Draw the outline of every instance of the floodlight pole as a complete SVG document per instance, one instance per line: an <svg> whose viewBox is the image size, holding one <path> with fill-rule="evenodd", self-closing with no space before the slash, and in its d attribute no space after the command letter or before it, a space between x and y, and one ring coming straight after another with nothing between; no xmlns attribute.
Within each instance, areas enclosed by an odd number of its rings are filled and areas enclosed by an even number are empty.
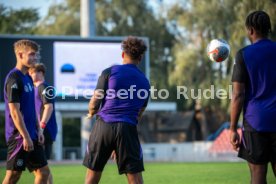
<svg viewBox="0 0 276 184"><path fill-rule="evenodd" d="M96 24L95 19L95 0L81 0L80 11L80 19L81 37L92 37L96 35L95 30Z"/></svg>
<svg viewBox="0 0 276 184"><path fill-rule="evenodd" d="M86 38L90 38L96 36L95 25L96 25L95 12L95 0L81 0L80 11L80 20L81 28L80 33L81 31L81 37ZM89 139L90 132L92 128L92 122L94 122L90 119L88 119L84 116L82 117L81 118L81 157L83 158L87 149L87 147Z"/></svg>

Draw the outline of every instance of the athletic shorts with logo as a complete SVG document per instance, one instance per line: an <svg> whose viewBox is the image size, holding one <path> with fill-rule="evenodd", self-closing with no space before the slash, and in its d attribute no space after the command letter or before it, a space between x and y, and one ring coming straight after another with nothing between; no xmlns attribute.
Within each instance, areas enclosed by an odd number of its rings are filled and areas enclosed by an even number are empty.
<svg viewBox="0 0 276 184"><path fill-rule="evenodd" d="M43 167L47 165L47 162L43 148L44 147L37 142L39 141L34 141L33 140L34 150L30 152L25 151L23 148L23 140L21 136L17 134L18 135L13 135L9 140L7 144L8 146L7 161L6 168L7 170L18 171L24 171L26 167L27 167L30 172Z"/></svg>

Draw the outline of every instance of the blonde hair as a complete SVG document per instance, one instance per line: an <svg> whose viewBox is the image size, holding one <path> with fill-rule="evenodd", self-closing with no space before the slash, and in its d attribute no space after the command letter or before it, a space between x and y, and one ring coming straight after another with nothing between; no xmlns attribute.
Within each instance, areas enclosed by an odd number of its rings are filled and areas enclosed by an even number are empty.
<svg viewBox="0 0 276 184"><path fill-rule="evenodd" d="M25 49L31 49L35 51L36 52L40 51L40 46L35 42L31 40L21 39L23 40L20 40L14 43L14 51L16 55L19 51L21 51Z"/></svg>

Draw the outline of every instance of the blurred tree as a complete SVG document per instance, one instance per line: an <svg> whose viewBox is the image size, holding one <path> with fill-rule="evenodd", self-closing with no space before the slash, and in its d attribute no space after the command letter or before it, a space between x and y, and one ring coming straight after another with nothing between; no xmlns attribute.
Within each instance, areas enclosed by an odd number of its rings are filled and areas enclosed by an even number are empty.
<svg viewBox="0 0 276 184"><path fill-rule="evenodd" d="M80 35L80 0L65 0L64 2L60 3L55 3L51 5L48 11L48 14L42 20L37 27L36 32L36 34L45 35Z"/></svg>
<svg viewBox="0 0 276 184"><path fill-rule="evenodd" d="M231 44L233 52L231 53L236 53L236 52L240 47L244 46L249 42L246 42L247 38L246 35L245 26L244 25L246 16L251 12L255 10L263 10L267 12L270 16L272 25L272 29L271 38L275 40L276 38L276 10L275 12L276 6L276 1L270 0L264 1L264 2L256 0L244 0L240 1L237 1L237 5L232 8L235 13L236 20L233 26L231 37L232 44Z"/></svg>
<svg viewBox="0 0 276 184"><path fill-rule="evenodd" d="M34 34L34 28L36 25L39 19L38 10L36 9L31 8L27 9L14 10L10 8L6 7L2 4L0 4L0 34Z"/></svg>
<svg viewBox="0 0 276 184"><path fill-rule="evenodd" d="M124 1L118 0L107 1L103 0L95 0L96 18L96 32L97 36L126 36L131 35L138 36L142 36L150 38L150 54L151 78L152 84L157 88L168 88L168 79L169 71L168 69L170 64L169 62L171 54L171 49L175 40L173 34L169 32L166 24L166 20L154 13L149 5L148 5L146 0L135 0L137 1L127 0ZM59 4L53 4L50 8L47 15L40 24L37 30L37 34L50 35L80 35L80 1L71 0L67 0L63 3Z"/></svg>
<svg viewBox="0 0 276 184"><path fill-rule="evenodd" d="M174 47L174 54L176 59L170 75L170 85L184 85L188 87L189 91L192 89L196 89L194 94L199 94L197 89L210 89L211 85L213 85L217 88L222 88L227 89L228 82L223 82L229 80L230 71L228 68L233 65L231 57L227 62L219 63L213 63L208 60L206 52L206 48L209 41L215 38L222 38L229 41L233 23L235 19L232 8L235 4L235 0L219 1L213 0L209 1L187 0L185 6L181 6L181 4L175 4L170 11L168 16L178 29L182 28L183 32L179 31L178 43ZM202 97L201 101L204 106L210 106L228 108L228 103L222 103L222 101L217 99L205 99ZM194 102L193 98L183 102L185 109L193 108Z"/></svg>
<svg viewBox="0 0 276 184"><path fill-rule="evenodd" d="M248 39L244 24L246 16L252 11L257 10L264 10L270 15L273 29L271 36L275 39L276 17L276 4L272 1L244 0L223 0L219 1L215 0L206 1L192 0L186 0L177 3L168 11L168 15L171 25L175 27L175 31L178 41L173 48L173 54L175 58L174 65L171 69L169 79L171 85L184 85L188 87L189 97L191 97L191 90L194 89L196 95L200 93L197 89L210 89L210 85L214 85L216 89L225 89L229 91L231 81L231 77L235 54L241 48L250 43ZM222 63L214 63L209 61L207 57L206 49L208 42L215 38L221 38L227 40L231 47L231 53L229 60ZM207 123L218 123L218 127L223 122L228 120L230 99L208 99L201 97L201 103L204 108L211 109L210 113L216 114L216 118ZM191 99L179 100L177 104L181 104L184 109L194 109L195 100Z"/></svg>
<svg viewBox="0 0 276 184"><path fill-rule="evenodd" d="M126 35L143 36L150 38L150 50L151 72L151 83L156 88L160 89L169 87L168 81L170 60L172 59L168 56L172 56L171 49L175 41L175 38L173 33L169 31L169 29L166 23L166 19L162 16L161 12L156 12L152 9L153 7L149 6L148 1L142 0L135 0L137 1L127 0L123 1L119 0L106 1L102 0L96 0L97 29L97 35L110 36L128 36Z"/></svg>

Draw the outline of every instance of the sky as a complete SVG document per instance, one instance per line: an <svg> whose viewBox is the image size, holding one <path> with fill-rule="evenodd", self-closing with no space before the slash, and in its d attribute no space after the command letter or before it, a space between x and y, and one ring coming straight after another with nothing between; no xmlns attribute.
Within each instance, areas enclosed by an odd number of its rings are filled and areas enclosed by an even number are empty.
<svg viewBox="0 0 276 184"><path fill-rule="evenodd" d="M47 15L48 9L50 5L57 3L63 2L66 0L0 0L0 4L4 4L6 7L10 7L14 9L29 8L38 8L39 13L41 18ZM162 2L167 5L171 4L171 3L179 1L180 0L148 0L148 2L151 6L155 7L160 2Z"/></svg>

